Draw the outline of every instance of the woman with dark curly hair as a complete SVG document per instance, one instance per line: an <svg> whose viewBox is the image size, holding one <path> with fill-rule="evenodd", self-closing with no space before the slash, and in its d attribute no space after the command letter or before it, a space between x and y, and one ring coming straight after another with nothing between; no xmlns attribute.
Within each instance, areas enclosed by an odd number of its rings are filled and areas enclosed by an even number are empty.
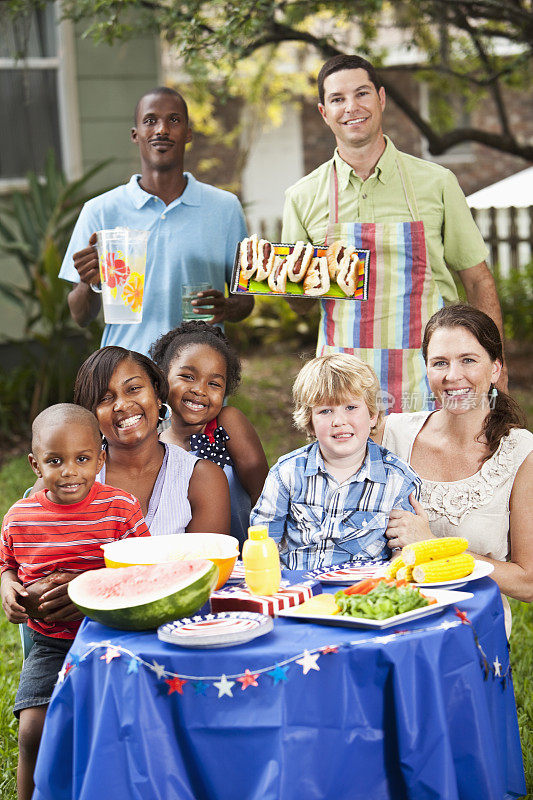
<svg viewBox="0 0 533 800"><path fill-rule="evenodd" d="M116 346L107 346L93 353L81 366L75 383L74 402L95 413L105 442L106 456L104 467L97 479L106 484L126 490L138 498L151 535L191 532L227 533L229 526L229 494L227 481L222 471L212 463L203 461L173 445L159 442L158 425L165 416L168 382L159 368L147 356Z"/></svg>
<svg viewBox="0 0 533 800"><path fill-rule="evenodd" d="M493 320L481 311L468 305L458 304L443 308L434 314L427 323L422 348L430 386L441 408L437 411L396 414L387 416L380 433L381 443L408 462L422 479L420 502L416 515L393 510L386 533L392 550L418 540L447 536L460 536L468 539L470 551L479 559L494 564L492 576L504 594L528 602L533 601L533 525L533 434L526 429L522 412L510 396L495 387L502 369L503 357L501 336ZM509 635L511 622L509 605L504 597L506 628Z"/></svg>
<svg viewBox="0 0 533 800"><path fill-rule="evenodd" d="M220 329L198 320L186 322L158 339L151 347L151 356L161 369L169 384L168 400L173 412L169 428L161 434L161 441L179 446L203 459L213 461L223 467L230 487L231 507L231 533L242 543L246 537L251 509L261 493L268 470L268 464L259 438L253 426L241 411L233 407L223 405L225 397L235 391L240 381L241 367L239 358Z"/></svg>

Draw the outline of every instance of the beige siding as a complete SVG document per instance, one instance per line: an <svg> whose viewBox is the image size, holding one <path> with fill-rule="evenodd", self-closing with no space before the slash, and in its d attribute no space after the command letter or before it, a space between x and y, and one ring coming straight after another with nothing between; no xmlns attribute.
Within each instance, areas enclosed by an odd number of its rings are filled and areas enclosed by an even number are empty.
<svg viewBox="0 0 533 800"><path fill-rule="evenodd" d="M146 91L158 84L159 56L157 40L153 36L122 44L111 46L96 46L84 39L77 39L76 62L79 112L81 121L82 159L84 170L103 158L112 158L113 162L105 171L105 184L122 183L128 180L132 173L139 170L137 148L129 139L135 105L139 97ZM103 179L98 178L100 186Z"/></svg>
<svg viewBox="0 0 533 800"><path fill-rule="evenodd" d="M78 30L74 42L75 62L72 66L76 75L77 112L80 120L82 165L84 172L99 161L109 158L114 160L94 178L90 188L94 189L107 188L128 181L132 173L139 171L137 148L129 139L135 105L142 93L159 84L159 50L156 37L151 37L113 46L102 45L96 46L89 40L82 39ZM0 341L5 338L21 338L23 334L22 316L18 308L0 295ZM8 282L23 283L23 274L17 263L0 253L0 273Z"/></svg>

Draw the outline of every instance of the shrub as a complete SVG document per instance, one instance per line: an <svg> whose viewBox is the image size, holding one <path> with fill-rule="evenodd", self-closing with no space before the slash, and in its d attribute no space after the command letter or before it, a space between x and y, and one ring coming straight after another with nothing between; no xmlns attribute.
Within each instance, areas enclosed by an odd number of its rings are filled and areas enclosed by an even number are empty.
<svg viewBox="0 0 533 800"><path fill-rule="evenodd" d="M251 316L238 323L230 323L225 325L228 336L240 353L245 353L258 348L264 348L272 351L278 349L300 351L306 349L312 349L316 346L318 326L320 314L318 303L314 305L312 310L308 315L302 316L297 315L289 306L286 300L280 297L267 297L255 296L255 309Z"/></svg>
<svg viewBox="0 0 533 800"><path fill-rule="evenodd" d="M7 340L11 351L16 350L16 367L5 375L0 391L1 431L6 435L24 432L38 412L52 403L71 399L73 381L79 364L98 344L100 329L95 323L82 331L72 322L67 301L70 285L58 277L61 262L81 206L97 192L86 193L86 184L108 161L96 165L76 181L69 182L56 164L54 155L51 151L47 158L44 178L28 173L28 191L13 193L9 201L3 205L0 226L0 250L16 258L22 269L23 285L0 281L0 292L18 306L23 316L25 341Z"/></svg>
<svg viewBox="0 0 533 800"><path fill-rule="evenodd" d="M506 338L522 342L533 341L533 260L518 270L512 270L507 277L495 277L502 310L505 334Z"/></svg>

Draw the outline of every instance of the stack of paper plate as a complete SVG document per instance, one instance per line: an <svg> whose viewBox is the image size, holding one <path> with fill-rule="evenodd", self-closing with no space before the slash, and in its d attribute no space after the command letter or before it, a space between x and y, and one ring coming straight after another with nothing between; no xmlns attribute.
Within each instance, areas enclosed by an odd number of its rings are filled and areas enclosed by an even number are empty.
<svg viewBox="0 0 533 800"><path fill-rule="evenodd" d="M271 631L273 627L273 620L271 616L252 612L223 612L216 614L196 615L192 619L186 618L169 623L159 627L158 632L159 639L174 644L191 648L200 648L223 647L241 644L263 635Z"/></svg>

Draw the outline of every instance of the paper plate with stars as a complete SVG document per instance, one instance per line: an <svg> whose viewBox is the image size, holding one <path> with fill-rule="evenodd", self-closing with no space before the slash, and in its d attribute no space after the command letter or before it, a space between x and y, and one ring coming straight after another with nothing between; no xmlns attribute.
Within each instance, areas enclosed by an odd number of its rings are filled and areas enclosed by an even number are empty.
<svg viewBox="0 0 533 800"><path fill-rule="evenodd" d="M309 574L322 583L332 585L349 585L363 579L374 577L384 570L388 563L381 560L361 561L357 560L334 566L332 566L327 569L321 568L314 570Z"/></svg>
<svg viewBox="0 0 533 800"><path fill-rule="evenodd" d="M158 637L163 641L189 648L211 648L232 646L248 642L271 631L273 627L273 620L271 616L258 613L244 612L226 612L215 614L197 615L191 618L184 618L158 627Z"/></svg>

